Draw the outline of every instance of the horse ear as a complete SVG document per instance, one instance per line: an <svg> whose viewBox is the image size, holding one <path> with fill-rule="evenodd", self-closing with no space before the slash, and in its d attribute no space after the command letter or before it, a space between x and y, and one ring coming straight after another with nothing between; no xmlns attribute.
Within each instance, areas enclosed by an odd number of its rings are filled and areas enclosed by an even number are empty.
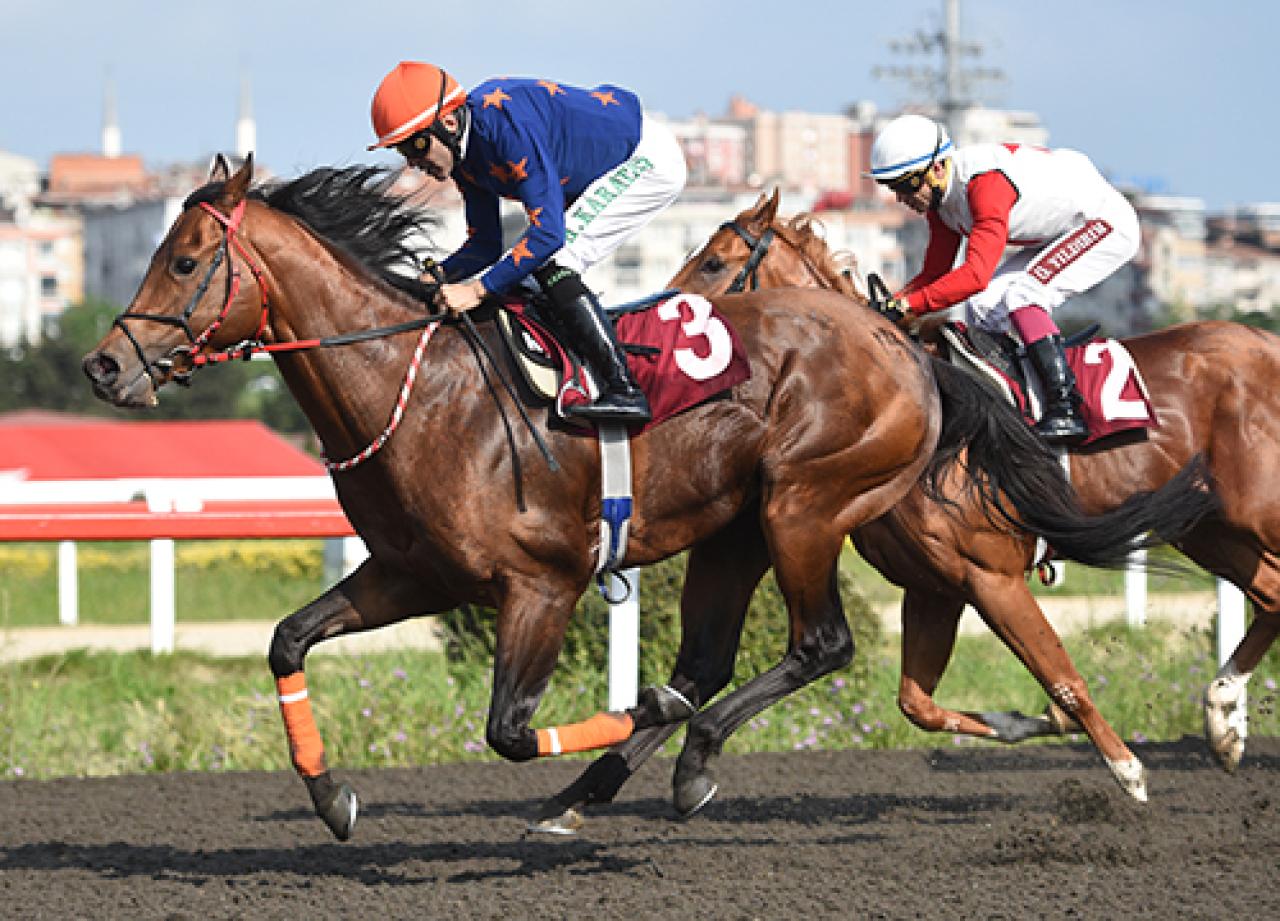
<svg viewBox="0 0 1280 921"><path fill-rule="evenodd" d="M780 189L775 187L772 194L761 211L760 216L763 223L767 225L773 223L776 217L778 208L780 203Z"/></svg>
<svg viewBox="0 0 1280 921"><path fill-rule="evenodd" d="M225 157L221 153L217 153L211 165L210 173L207 181L210 183L215 182L225 182L230 176L230 170L229 165Z"/></svg>
<svg viewBox="0 0 1280 921"><path fill-rule="evenodd" d="M779 203L780 191L776 186L771 195L761 194L757 202L748 215L746 223L753 228L763 229L771 225L775 220Z"/></svg>
<svg viewBox="0 0 1280 921"><path fill-rule="evenodd" d="M230 204L234 205L244 198L248 191L252 181L253 171L253 156L250 152L246 157L243 164L238 171L227 180L222 197Z"/></svg>

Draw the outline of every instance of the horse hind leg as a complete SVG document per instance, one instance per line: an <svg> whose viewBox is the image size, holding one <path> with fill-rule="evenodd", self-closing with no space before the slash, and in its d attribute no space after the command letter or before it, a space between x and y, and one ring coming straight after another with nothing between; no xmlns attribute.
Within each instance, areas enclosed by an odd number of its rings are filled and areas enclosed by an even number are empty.
<svg viewBox="0 0 1280 921"><path fill-rule="evenodd" d="M1180 551L1203 568L1240 588L1253 603L1254 617L1243 638L1204 691L1202 702L1206 739L1213 754L1224 769L1231 773L1239 766L1245 750L1247 719L1247 686L1252 673L1280 633L1280 553L1268 548L1280 547L1280 522L1273 523L1266 515L1272 503L1263 492L1244 499L1220 486L1225 495L1224 506L1232 521L1216 517L1207 518L1175 544Z"/></svg>
<svg viewBox="0 0 1280 921"><path fill-rule="evenodd" d="M304 669L305 656L316 643L340 635L347 635L393 623L424 612L421 606L421 586L388 576L371 558L342 581L305 606L281 621L276 627L269 652L269 663L274 675L282 717L294 767L306 785L317 814L340 841L351 838L358 812L358 800L351 786L334 780L327 766L323 742L313 714Z"/></svg>
<svg viewBox="0 0 1280 921"><path fill-rule="evenodd" d="M690 551L681 600L681 644L667 689L646 689L657 703L671 690L681 694L693 709L715 696L731 679L742 627L753 592L768 567L767 549L759 529L758 510L752 508L740 515L736 522ZM588 806L611 802L624 784L681 726L687 717L642 728L591 764L574 782L543 804L530 830L561 835L576 833L584 823L583 814Z"/></svg>
<svg viewBox="0 0 1280 921"><path fill-rule="evenodd" d="M1280 634L1280 612L1255 607L1255 616L1245 635L1205 691L1203 702L1206 738L1215 757L1226 771L1235 772L1243 758L1247 732L1247 685L1254 669Z"/></svg>
<svg viewBox="0 0 1280 921"><path fill-rule="evenodd" d="M965 603L960 597L910 586L903 594L902 605L901 671L898 698L899 709L907 720L923 731L966 735L1003 742L1016 742L1049 732L1045 721L1014 712L977 713L952 710L938 704L934 695L953 653L959 622Z"/></svg>
<svg viewBox="0 0 1280 921"><path fill-rule="evenodd" d="M679 757L673 782L674 805L682 816L690 816L701 808L716 794L717 786L708 765L719 753L725 740L748 719L817 678L851 662L854 650L853 638L843 611L837 584L837 564L843 533L825 534L810 521L781 535L776 530L771 543L777 581L787 604L791 627L789 649L779 663L699 713L689 722L684 747Z"/></svg>

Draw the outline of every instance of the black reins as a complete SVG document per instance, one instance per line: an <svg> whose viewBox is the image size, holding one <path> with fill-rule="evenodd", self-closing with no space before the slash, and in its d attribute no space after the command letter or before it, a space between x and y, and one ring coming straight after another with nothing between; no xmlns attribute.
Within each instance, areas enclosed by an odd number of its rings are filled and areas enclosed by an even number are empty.
<svg viewBox="0 0 1280 921"><path fill-rule="evenodd" d="M244 199L227 216L205 201L199 205L224 227L224 237L203 277L180 316L123 312L113 321L135 350L153 386L159 388L165 375L186 386L195 368L236 359L249 359L252 355L348 345L419 329L424 333L412 361L389 426L362 451L342 462L325 461L326 468L335 473L358 465L378 451L398 426L423 350L435 327L443 323L457 325L472 351L486 385L501 416L512 456L518 508L525 511L521 471L512 428L484 362L488 360L552 471L560 469L544 438L537 430L507 376L467 315L460 319L441 312L390 325L324 337L268 344L262 340L269 322L269 295L264 275L237 235L246 209ZM204 350L217 330L223 325L240 290L240 272L229 254L233 244L240 253L259 286L262 313L254 337L211 353ZM154 362L148 359L141 344L129 329L126 320L145 320L182 329L188 341ZM196 335L189 322L211 286L215 274L224 261L228 265L226 298L220 312L205 330ZM437 270L433 286L437 291L446 281ZM186 360L183 370L174 370L178 357Z"/></svg>

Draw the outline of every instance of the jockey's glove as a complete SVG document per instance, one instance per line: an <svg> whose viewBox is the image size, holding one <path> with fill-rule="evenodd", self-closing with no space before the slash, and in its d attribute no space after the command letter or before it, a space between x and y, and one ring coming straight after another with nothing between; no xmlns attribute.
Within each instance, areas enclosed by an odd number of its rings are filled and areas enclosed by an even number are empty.
<svg viewBox="0 0 1280 921"><path fill-rule="evenodd" d="M884 315L900 329L913 338L918 338L920 327L924 319L924 315L915 313L909 306L906 298L892 298L884 305Z"/></svg>

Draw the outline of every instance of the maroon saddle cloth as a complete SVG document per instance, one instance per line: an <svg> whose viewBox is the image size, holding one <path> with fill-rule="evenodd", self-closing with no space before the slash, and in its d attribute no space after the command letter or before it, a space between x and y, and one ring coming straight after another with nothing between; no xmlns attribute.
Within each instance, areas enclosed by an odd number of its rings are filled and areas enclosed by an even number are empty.
<svg viewBox="0 0 1280 921"><path fill-rule="evenodd" d="M673 293L616 315L617 338L624 345L631 374L648 399L653 418L633 434L646 430L749 379L750 363L740 339L723 315L706 299L693 294ZM514 349L531 388L554 402L557 413L564 419L567 407L590 402L599 391L587 368L552 332L549 324L528 301L511 300L504 303L500 312L508 344Z"/></svg>
<svg viewBox="0 0 1280 921"><path fill-rule="evenodd" d="M1090 338L1087 342L1066 347L1065 352L1083 401L1081 412L1090 432L1083 444L1089 444L1119 432L1158 426L1159 422L1138 369L1128 351L1120 341L1107 338ZM957 323L947 324L943 335L952 361L961 364L981 361L984 367L976 370L986 373L1020 410L1029 423L1035 423L1044 402L1037 391L1038 383L1029 383L1018 353L1018 346L1009 337L995 336ZM960 348L969 350L968 356L956 355Z"/></svg>

